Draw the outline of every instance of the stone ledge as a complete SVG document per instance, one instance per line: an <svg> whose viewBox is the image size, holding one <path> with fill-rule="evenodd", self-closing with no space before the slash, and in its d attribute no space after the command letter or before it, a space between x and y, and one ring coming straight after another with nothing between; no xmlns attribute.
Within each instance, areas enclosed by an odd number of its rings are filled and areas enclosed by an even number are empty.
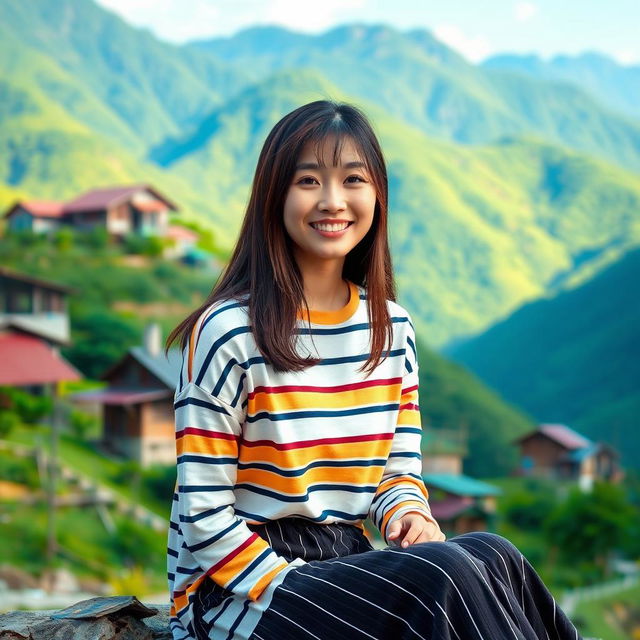
<svg viewBox="0 0 640 640"><path fill-rule="evenodd" d="M36 611L15 611L0 615L0 640L171 640L172 636L169 627L169 605L144 605L131 595L124 597L100 597L83 601L62 610Z"/></svg>

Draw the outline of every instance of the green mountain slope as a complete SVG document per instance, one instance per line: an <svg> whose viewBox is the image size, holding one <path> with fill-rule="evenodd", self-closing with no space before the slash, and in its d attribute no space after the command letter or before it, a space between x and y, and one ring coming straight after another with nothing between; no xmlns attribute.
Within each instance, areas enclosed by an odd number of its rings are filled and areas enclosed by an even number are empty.
<svg viewBox="0 0 640 640"><path fill-rule="evenodd" d="M614 264L581 286L553 297L528 304L484 333L468 341L444 349L445 354L468 367L506 399L518 405L542 422L563 422L593 438L609 442L620 449L626 463L637 467L640 459L640 438L637 428L637 416L640 412L640 343L637 336L640 323L640 299L637 294L637 284L640 279L640 248L630 251Z"/></svg>
<svg viewBox="0 0 640 640"><path fill-rule="evenodd" d="M502 54L493 56L482 62L481 66L486 69L505 69L544 79L557 79L570 82L590 92L604 104L635 118L640 117L640 102L638 98L640 91L640 65L624 66L607 56L596 52L586 52L579 55L558 55L546 61L535 55Z"/></svg>
<svg viewBox="0 0 640 640"><path fill-rule="evenodd" d="M544 294L548 287L603 267L627 248L640 243L640 230L635 222L635 213L640 207L640 185L633 174L531 137L522 139L505 138L494 145L471 148L432 138L392 117L376 105L359 101L379 133L388 166L390 189L390 235L399 288L431 346L438 346L453 336L480 330L524 302ZM237 233L259 149L269 129L283 113L308 100L320 98L350 99L315 70L282 71L247 89L212 114L193 135L168 142L152 151L152 159L189 181L212 202L219 203L220 220L233 236ZM599 248L589 259L586 252Z"/></svg>
<svg viewBox="0 0 640 640"><path fill-rule="evenodd" d="M242 70L229 68L214 57L162 42L145 30L133 28L118 17L100 7L90 0L60 0L53 3L25 0L20 2L0 1L0 25L4 26L0 41L6 38L7 31L14 36L11 48L5 43L0 50L0 65L13 54L16 44L47 57L59 68L52 79L40 69L25 69L38 86L45 87L50 97L72 112L81 93L84 101L89 93L126 126L132 138L152 143L193 124L244 83ZM61 78L60 70L76 79L70 85Z"/></svg>
<svg viewBox="0 0 640 640"><path fill-rule="evenodd" d="M434 38L428 31L416 30L405 33L386 25L349 24L315 35L301 36L276 27L254 27L230 37L197 42L188 46L192 49L211 52L228 62L248 69L255 81L273 71L303 67L317 68L329 80L348 94L378 105L391 115L419 128L429 135L466 143L487 143L500 136L533 133L557 143L600 156L627 168L640 169L640 123L605 107L588 93L571 83L473 66ZM264 46L267 54L258 56Z"/></svg>

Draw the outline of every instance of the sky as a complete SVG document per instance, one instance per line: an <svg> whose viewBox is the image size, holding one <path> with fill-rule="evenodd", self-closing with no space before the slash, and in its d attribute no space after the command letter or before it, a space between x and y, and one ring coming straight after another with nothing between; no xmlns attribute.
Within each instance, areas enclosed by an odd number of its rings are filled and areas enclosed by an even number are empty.
<svg viewBox="0 0 640 640"><path fill-rule="evenodd" d="M575 55L589 50L607 54L623 65L640 64L640 2L636 0L388 0L227 0L96 0L98 4L115 12L131 24L148 29L162 40L177 43L200 39L230 36L247 27L258 25L278 25L303 33L318 33L341 24L357 22L389 24L403 31L415 28L425 28L475 64L497 53L537 54L545 60L560 54Z"/></svg>

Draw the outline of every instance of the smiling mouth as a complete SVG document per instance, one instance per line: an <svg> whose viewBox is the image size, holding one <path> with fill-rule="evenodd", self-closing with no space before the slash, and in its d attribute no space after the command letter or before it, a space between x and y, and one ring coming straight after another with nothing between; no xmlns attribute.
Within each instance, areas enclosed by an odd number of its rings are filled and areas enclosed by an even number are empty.
<svg viewBox="0 0 640 640"><path fill-rule="evenodd" d="M335 233L340 232L344 230L353 224L353 221L346 223L334 224L330 224L310 223L311 227L319 231L327 233Z"/></svg>

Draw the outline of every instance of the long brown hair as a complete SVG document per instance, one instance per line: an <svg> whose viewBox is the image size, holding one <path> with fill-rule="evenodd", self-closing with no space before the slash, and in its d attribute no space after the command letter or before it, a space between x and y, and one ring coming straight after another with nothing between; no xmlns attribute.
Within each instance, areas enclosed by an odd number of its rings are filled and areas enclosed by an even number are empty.
<svg viewBox="0 0 640 640"><path fill-rule="evenodd" d="M386 344L391 345L393 327L385 300L397 300L387 232L388 181L385 163L379 143L367 118L362 111L353 105L326 100L318 100L299 107L282 118L270 131L259 155L250 197L238 239L229 262L218 278L205 302L173 329L166 341L166 352L179 335L182 350L188 342L191 331L201 314L214 302L248 294L248 309L250 324L258 349L276 371L298 371L318 362L315 358L301 358L295 350L297 313L303 306L307 309L301 273L293 256L292 243L283 223L283 207L302 147L307 142L313 144L317 155L324 139L333 134L336 140L332 162L337 162L344 139L349 138L358 150L376 190L376 202L372 225L366 235L345 257L342 277L366 288L368 310L372 333L370 356L360 370L369 367L371 372L379 363Z"/></svg>

